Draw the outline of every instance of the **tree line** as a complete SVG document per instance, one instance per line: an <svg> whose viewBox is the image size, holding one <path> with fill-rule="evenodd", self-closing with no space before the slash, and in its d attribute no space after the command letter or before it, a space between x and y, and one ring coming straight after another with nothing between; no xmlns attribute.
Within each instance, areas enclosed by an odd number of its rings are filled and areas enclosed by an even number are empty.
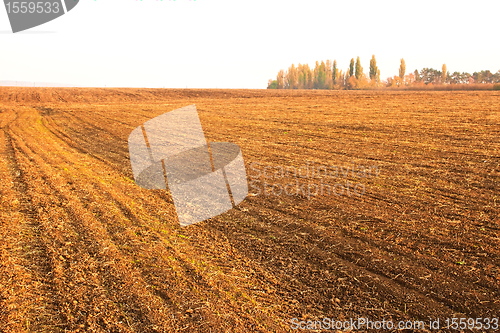
<svg viewBox="0 0 500 333"><path fill-rule="evenodd" d="M500 89L500 70L493 74L490 70L485 70L471 74L466 72L456 72L450 73L444 63L441 70L430 68L424 68L407 74L405 60L401 59L399 70L399 74L382 81L374 54L370 61L368 74L365 74L359 57L351 59L348 67L344 70L340 69L336 61L316 61L314 68L310 68L308 64L291 65L287 70L280 70L275 80L269 79L267 89L365 89L391 87L422 88L443 88L445 85L455 89L458 85L468 85L467 88L493 88ZM477 85L488 85L483 87Z"/></svg>

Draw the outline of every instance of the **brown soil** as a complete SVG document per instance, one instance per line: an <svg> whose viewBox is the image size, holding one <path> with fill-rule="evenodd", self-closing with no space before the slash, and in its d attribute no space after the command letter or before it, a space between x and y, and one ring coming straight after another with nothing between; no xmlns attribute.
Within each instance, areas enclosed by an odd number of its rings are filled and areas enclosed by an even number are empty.
<svg viewBox="0 0 500 333"><path fill-rule="evenodd" d="M303 320L367 318L374 320L422 320L454 318L500 318L500 92L406 92L124 89L0 88L0 332L289 332L292 318ZM134 184L126 138L135 127L158 115L191 104L196 104L208 142L232 142L240 145L248 172L251 193L237 208L203 222L183 228L179 227L172 199L166 191L142 189ZM367 167L372 172L364 177L354 174L323 177L264 177L265 166L268 176L284 167L305 169L314 166ZM322 184L363 184L364 194L313 193ZM313 191L276 195L262 192L264 182L274 185L275 193L297 180Z"/></svg>

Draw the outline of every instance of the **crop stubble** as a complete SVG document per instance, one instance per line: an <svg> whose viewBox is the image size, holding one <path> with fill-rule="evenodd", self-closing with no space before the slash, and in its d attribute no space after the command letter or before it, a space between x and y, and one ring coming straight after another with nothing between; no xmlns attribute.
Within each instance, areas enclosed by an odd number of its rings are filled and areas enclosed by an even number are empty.
<svg viewBox="0 0 500 333"><path fill-rule="evenodd" d="M499 188L500 172L500 92L368 92L213 90L0 88L0 220L0 331L201 332L288 332L291 318L314 319L325 317L341 319L364 317L390 320L462 317L498 317L500 306ZM126 141L131 130L154 116L191 104L196 104L208 141L232 141L241 147L249 175L256 175L250 165L299 167L305 164L347 166L378 166L379 175L350 181L363 183L367 191L361 196L314 195L251 195L236 208L220 216L182 229L177 224L172 198L165 191L140 189L133 182ZM262 175L259 180L284 186L290 179L264 179ZM319 178L305 180L318 184Z"/></svg>

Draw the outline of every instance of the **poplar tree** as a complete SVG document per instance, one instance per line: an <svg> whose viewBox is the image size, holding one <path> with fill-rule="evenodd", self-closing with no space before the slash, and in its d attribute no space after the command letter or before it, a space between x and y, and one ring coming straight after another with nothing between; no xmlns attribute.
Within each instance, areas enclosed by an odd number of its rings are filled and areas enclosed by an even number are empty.
<svg viewBox="0 0 500 333"><path fill-rule="evenodd" d="M337 86L339 89L344 87L344 77L345 75L342 70L340 70L338 71L337 80Z"/></svg>
<svg viewBox="0 0 500 333"><path fill-rule="evenodd" d="M292 64L288 71L288 79L287 77L288 87L290 89L296 89L298 86L298 75L296 67Z"/></svg>
<svg viewBox="0 0 500 333"><path fill-rule="evenodd" d="M414 72L415 80L416 82L420 82L421 80L420 75L418 70L416 69Z"/></svg>
<svg viewBox="0 0 500 333"><path fill-rule="evenodd" d="M277 79L277 89L284 89L284 77L285 75L283 70L281 70L278 72Z"/></svg>
<svg viewBox="0 0 500 333"><path fill-rule="evenodd" d="M333 84L335 84L337 83L338 75L337 63L335 59L333 63L332 74L332 78Z"/></svg>
<svg viewBox="0 0 500 333"><path fill-rule="evenodd" d="M448 74L447 69L446 63L445 65L444 63L442 67L441 78L441 83L444 84L446 83Z"/></svg>
<svg viewBox="0 0 500 333"><path fill-rule="evenodd" d="M326 60L325 65L325 89L331 89L333 88L333 84L332 77L333 77L332 70L332 66L330 60Z"/></svg>
<svg viewBox="0 0 500 333"><path fill-rule="evenodd" d="M358 56L356 61L355 74L356 79L359 80L361 77L363 73L363 68L362 68L359 56Z"/></svg>
<svg viewBox="0 0 500 333"><path fill-rule="evenodd" d="M314 80L313 76L313 72L310 68L308 64L306 64L305 67L305 72L307 76L307 87L308 89L312 89L313 87Z"/></svg>
<svg viewBox="0 0 500 333"><path fill-rule="evenodd" d="M399 70L399 76L401 79L405 79L404 78L406 67L404 59L402 57L401 62Z"/></svg>
<svg viewBox="0 0 500 333"><path fill-rule="evenodd" d="M371 80L376 80L376 79L378 72L378 68L376 62L375 56L373 54L370 62L369 76Z"/></svg>
<svg viewBox="0 0 500 333"><path fill-rule="evenodd" d="M314 88L319 89L323 89L325 85L326 72L325 67L326 67L324 61L321 61L321 65L317 60L316 62L314 72Z"/></svg>
<svg viewBox="0 0 500 333"><path fill-rule="evenodd" d="M350 62L349 69L349 77L353 75L354 73L354 59L352 58Z"/></svg>
<svg viewBox="0 0 500 333"><path fill-rule="evenodd" d="M304 87L304 80L303 65L299 63L297 67L298 79L298 89L303 89Z"/></svg>

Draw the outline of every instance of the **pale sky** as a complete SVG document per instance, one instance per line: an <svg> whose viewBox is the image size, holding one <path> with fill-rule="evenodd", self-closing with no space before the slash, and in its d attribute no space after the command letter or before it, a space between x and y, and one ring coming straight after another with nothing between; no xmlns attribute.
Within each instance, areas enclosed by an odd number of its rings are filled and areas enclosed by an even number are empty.
<svg viewBox="0 0 500 333"><path fill-rule="evenodd" d="M266 88L268 79L275 78L279 69L287 69L291 64L306 63L313 67L316 60L336 59L341 69L346 70L350 59L360 56L364 72L368 72L370 56L375 53L382 79L398 74L400 58L405 58L407 73L425 67L440 69L445 62L449 71L464 71L471 72L488 69L496 73L500 68L500 44L498 40L500 5L498 0L455 1L439 0L402 1L390 0L379 1L371 0L347 1L317 0L292 1L276 0L81 0L75 8L60 18L23 32L12 34L5 8L0 8L0 80L51 82L90 86L190 88Z"/></svg>

